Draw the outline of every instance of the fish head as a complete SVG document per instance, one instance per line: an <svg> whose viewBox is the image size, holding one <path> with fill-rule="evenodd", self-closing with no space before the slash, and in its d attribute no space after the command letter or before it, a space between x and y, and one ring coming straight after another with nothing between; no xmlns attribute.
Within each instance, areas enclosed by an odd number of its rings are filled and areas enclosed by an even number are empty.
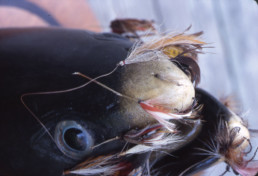
<svg viewBox="0 0 258 176"><path fill-rule="evenodd" d="M157 60L126 65L118 69L115 73L98 80L99 82L137 101L132 101L113 93L93 82L82 88L77 87L89 81L71 74L76 71L82 72L93 78L112 71L120 60L125 60L132 43L116 34L97 34L87 31L63 29L26 28L24 29L0 29L0 51L2 55L1 60L3 68L0 75L3 75L1 91L1 129L0 159L0 175L18 176L23 175L51 175L55 176L73 174L78 174L78 170L85 169L87 174L100 173L108 171L122 175L132 171L140 170L146 162L152 149L157 149L157 142L151 145L155 148L149 148L147 144L142 148L142 142L148 143L160 139L159 132L167 132L160 123L142 108L143 103L148 106L155 106L159 109L164 108L168 114L188 109L193 104L194 90L190 78L186 75L168 58L163 55ZM179 139L172 134L162 142L166 144L176 142L175 146L179 147L192 140L200 130L200 120L195 123L188 124L180 123L184 132ZM147 136L146 140L138 143L142 136ZM136 130L136 137L128 138L132 134ZM168 150L175 150L173 146L169 144ZM69 90L76 87L79 89Z"/></svg>

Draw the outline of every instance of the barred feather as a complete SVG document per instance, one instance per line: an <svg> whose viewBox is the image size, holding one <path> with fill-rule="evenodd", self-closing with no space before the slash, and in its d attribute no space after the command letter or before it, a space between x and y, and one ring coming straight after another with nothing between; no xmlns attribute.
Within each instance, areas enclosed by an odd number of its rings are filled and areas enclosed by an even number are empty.
<svg viewBox="0 0 258 176"><path fill-rule="evenodd" d="M183 51L186 50L193 52L196 50L200 49L202 45L206 44L206 43L199 40L198 37L203 33L201 32L198 33L186 35L185 33L181 33L176 35L172 34L168 34L152 41L148 42L145 43L141 45L137 44L131 52L129 56L128 56L126 60L133 60L137 55L150 51L162 51L174 46L174 47L178 47L182 49Z"/></svg>
<svg viewBox="0 0 258 176"><path fill-rule="evenodd" d="M128 142L136 144L139 144L124 152L123 155L131 154L144 153L142 152L156 151L161 149L165 149L169 148L169 146L174 144L177 142L181 141L181 137L178 135L170 132L167 128L162 125L158 124L153 124L155 125L145 127L144 129L136 130L129 131L126 135L125 133L124 139Z"/></svg>
<svg viewBox="0 0 258 176"><path fill-rule="evenodd" d="M115 159L115 155L110 155L106 156L101 156L94 158L89 159L81 163L72 169L64 172L64 175L72 174L76 174L85 176L94 175L99 175L108 176L113 175L117 172L123 168L123 166L120 166L118 162L115 162L114 157Z"/></svg>

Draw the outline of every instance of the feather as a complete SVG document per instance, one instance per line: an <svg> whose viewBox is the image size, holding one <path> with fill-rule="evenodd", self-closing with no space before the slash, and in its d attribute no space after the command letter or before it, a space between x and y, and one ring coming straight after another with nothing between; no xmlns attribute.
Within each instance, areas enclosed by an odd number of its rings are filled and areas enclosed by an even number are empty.
<svg viewBox="0 0 258 176"><path fill-rule="evenodd" d="M169 120L176 120L189 119L193 119L197 117L201 117L198 115L202 108L202 105L196 106L195 103L189 108L183 112L176 113L172 113L171 110L171 109L165 107L168 106L169 108L169 105L159 104L154 100L156 99L149 99L151 100L142 101L140 102L140 106L148 113L154 118L168 130L172 133L176 131L175 129L175 125Z"/></svg>
<svg viewBox="0 0 258 176"><path fill-rule="evenodd" d="M156 150L171 148L168 146L173 145L177 142L181 141L181 137L176 134L172 133L168 130L162 125L158 124L153 124L155 125L148 126L142 129L138 130L133 130L124 135L124 140L125 140L130 143L139 144L135 146L124 152L123 155L132 154L143 153L151 151L158 151Z"/></svg>
<svg viewBox="0 0 258 176"><path fill-rule="evenodd" d="M191 59L197 60L197 53L199 53L202 48L202 45L206 44L206 43L199 40L198 37L203 33L201 32L193 34L191 34L187 35L183 33L177 34L168 34L161 37L148 42L144 43L143 44L139 42L135 44L127 58L119 63L120 65L129 64L140 62L150 61L158 58L156 57L149 57L151 58L145 57L148 55L142 55L142 54L151 52L155 52L157 55L162 53L168 57L166 58L173 58L181 54L186 54L184 55L193 58ZM176 54L173 53L176 52ZM172 53L174 54L169 54Z"/></svg>
<svg viewBox="0 0 258 176"><path fill-rule="evenodd" d="M147 20L129 19L118 19L111 21L111 22L110 26L113 32L116 33L121 34L129 32L134 34L138 31L143 31L150 30L154 32L156 31L153 25L154 23L154 21Z"/></svg>
<svg viewBox="0 0 258 176"><path fill-rule="evenodd" d="M195 85L198 85L200 81L200 70L199 66L196 61L189 57L182 56L180 57L176 57L174 61L175 63L179 63L178 66L185 72L189 71L190 73L192 83L193 82L195 82Z"/></svg>
<svg viewBox="0 0 258 176"><path fill-rule="evenodd" d="M254 155L250 160L246 159L247 154L251 151L252 147L249 152L246 152L247 145L251 146L249 139L249 133L246 127L242 123L241 118L237 116L232 112L232 114L228 121L220 120L217 127L217 134L215 139L212 139L212 145L206 144L204 145L208 146L208 150L204 149L198 149L208 155L218 157L223 161L227 163L235 172L240 174L244 176L255 176L258 172L258 161L253 161Z"/></svg>
<svg viewBox="0 0 258 176"><path fill-rule="evenodd" d="M81 163L72 169L64 172L64 175L72 174L85 175L83 176L94 175L102 175L106 176L113 175L120 170L123 169L123 166L119 165L119 163L114 160L115 156L116 155L110 155L106 156L100 156L92 159L92 158L85 161Z"/></svg>
<svg viewBox="0 0 258 176"><path fill-rule="evenodd" d="M196 37L200 36L195 34L186 35L183 33L175 35L171 34L166 35L154 40L147 43L142 44L141 46L135 47L133 51L130 53L129 58L139 54L143 53L147 51L154 50L160 51L166 48L173 46L188 45L191 49L192 47L197 48L207 43L201 41Z"/></svg>
<svg viewBox="0 0 258 176"><path fill-rule="evenodd" d="M239 165L234 166L234 165L232 166L235 171L236 171L243 176L256 176L258 172L258 161L256 160L257 161L252 161L247 163L247 165L243 165L237 166Z"/></svg>

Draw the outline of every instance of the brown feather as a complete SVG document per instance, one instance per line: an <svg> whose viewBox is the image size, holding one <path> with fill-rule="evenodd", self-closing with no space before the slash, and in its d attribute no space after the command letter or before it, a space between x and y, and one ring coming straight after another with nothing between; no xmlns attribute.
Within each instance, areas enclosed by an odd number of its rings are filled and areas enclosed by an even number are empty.
<svg viewBox="0 0 258 176"><path fill-rule="evenodd" d="M178 65L183 71L187 73L189 71L190 73L192 83L193 82L195 82L195 85L198 85L200 81L200 70L199 66L196 61L189 57L181 56L179 57L177 57L173 60L177 61L174 63L179 63Z"/></svg>

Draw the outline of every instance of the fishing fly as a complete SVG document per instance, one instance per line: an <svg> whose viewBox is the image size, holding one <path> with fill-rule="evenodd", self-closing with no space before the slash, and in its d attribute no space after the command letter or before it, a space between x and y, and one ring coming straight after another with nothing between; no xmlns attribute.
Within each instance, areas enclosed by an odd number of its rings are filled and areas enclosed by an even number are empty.
<svg viewBox="0 0 258 176"><path fill-rule="evenodd" d="M25 107L44 129L62 153L66 154L53 136L37 116L26 103L25 98L29 96L39 95L62 94L84 89L94 84L113 94L118 97L115 102L118 104L118 115L128 120L130 128L108 139L104 139L100 142L91 146L90 151L96 151L107 145L119 141L123 143L123 148L118 149L109 153L102 153L96 156L90 156L78 164L71 168L67 168L62 174L66 175L70 174L87 175L159 175L164 167L160 167L159 163L164 161L165 156L173 157L175 152L184 146L197 150L199 155L213 157L220 161L226 162L235 172L245 176L254 175L258 172L257 166L249 166L258 163L252 158L246 161L246 148L251 147L250 136L248 129L237 115L230 110L225 110L227 118L216 116L217 123L213 124L216 129L212 131L215 138L202 140L204 147L191 147L191 143L199 139L199 133L203 132L202 126L206 123L212 124L210 120L205 119L207 115L206 108L210 106L210 102L206 102L196 96L196 88L200 80L200 69L198 63L198 54L203 53L202 50L208 44L200 40L202 32L187 34L189 28L183 33L158 35L154 39L144 42L136 42L126 58L119 61L110 72L96 77L92 77L82 72L75 72L72 74L88 80L86 83L79 86L63 90L29 93L23 94L20 98L22 103ZM156 32L151 21L131 20L115 20L110 24L114 32L121 33L129 32L138 38L140 38L136 31L150 30ZM103 78L108 78L115 74L120 74L119 85L115 88L103 82ZM197 166L201 165L202 161L197 161L188 167L181 170L179 174L184 175L191 173L190 171L198 170ZM210 113L217 114L210 109ZM180 163L180 158L176 162ZM199 93L198 96L204 96ZM135 162L139 160L143 162Z"/></svg>

